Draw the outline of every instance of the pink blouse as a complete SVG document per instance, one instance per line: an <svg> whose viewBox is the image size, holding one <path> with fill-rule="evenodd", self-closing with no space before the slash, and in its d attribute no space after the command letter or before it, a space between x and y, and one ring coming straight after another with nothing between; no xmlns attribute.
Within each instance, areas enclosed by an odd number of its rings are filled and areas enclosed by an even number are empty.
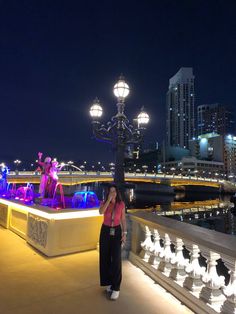
<svg viewBox="0 0 236 314"><path fill-rule="evenodd" d="M115 205L111 203L108 206L105 212L104 213L104 219L103 224L107 226L112 226L112 213L114 207L115 212L114 217L113 226L117 226L120 225L121 215L122 217L122 211L125 206L124 202L122 201L120 202L115 204Z"/></svg>

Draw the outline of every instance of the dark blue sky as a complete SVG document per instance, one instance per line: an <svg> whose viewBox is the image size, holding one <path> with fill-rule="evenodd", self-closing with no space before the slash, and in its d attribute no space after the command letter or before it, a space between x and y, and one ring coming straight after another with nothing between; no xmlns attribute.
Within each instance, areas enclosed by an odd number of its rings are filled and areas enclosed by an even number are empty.
<svg viewBox="0 0 236 314"><path fill-rule="evenodd" d="M109 1L46 1L0 0L0 83L1 135L0 161L15 158L33 160L39 150L46 154L64 159L112 160L112 154L106 144L98 143L93 139L88 111L93 99L98 96L104 108L104 121L108 120L116 110L116 101L112 93L112 88L121 72L125 75L131 89L126 106L126 112L131 121L138 112L143 104L152 118L146 135L146 142L162 141L165 131L165 95L168 88L168 79L183 66L193 66L195 76L196 106L205 103L220 102L227 104L235 111L236 64L236 1L167 0L159 1L125 1L121 2Z"/></svg>

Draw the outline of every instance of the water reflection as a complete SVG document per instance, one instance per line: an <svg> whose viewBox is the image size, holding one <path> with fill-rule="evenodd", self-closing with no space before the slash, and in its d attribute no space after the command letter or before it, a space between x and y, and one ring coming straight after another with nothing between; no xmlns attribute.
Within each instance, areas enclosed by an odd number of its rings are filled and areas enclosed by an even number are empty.
<svg viewBox="0 0 236 314"><path fill-rule="evenodd" d="M131 212L143 210L148 211L153 214L165 216L181 221L225 233L232 234L236 234L236 211L233 203L230 202L230 195L221 195L205 193L186 193L182 192L175 195L147 194L143 193L133 193L133 199L129 202L129 207Z"/></svg>
<svg viewBox="0 0 236 314"><path fill-rule="evenodd" d="M144 192L138 191L134 188L130 188L126 190L126 202L128 210L131 212L143 210L150 212L152 214L161 215L210 229L216 230L222 232L232 234L236 234L236 206L234 209L234 204L230 202L231 195L222 195L215 193L184 192L180 191L175 194L165 194L149 191ZM105 198L106 184L91 183L77 186L65 186L64 191L66 195L72 195L77 191L95 191L100 201Z"/></svg>

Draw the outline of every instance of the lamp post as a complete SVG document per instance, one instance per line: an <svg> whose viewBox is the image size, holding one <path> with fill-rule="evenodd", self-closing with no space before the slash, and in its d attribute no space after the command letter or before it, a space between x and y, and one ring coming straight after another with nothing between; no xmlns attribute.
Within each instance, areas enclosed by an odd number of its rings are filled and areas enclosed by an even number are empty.
<svg viewBox="0 0 236 314"><path fill-rule="evenodd" d="M124 184L124 154L126 146L130 144L140 144L143 138L143 132L145 129L146 125L149 121L149 117L142 107L140 114L139 114L137 118L137 125L131 125L129 121L124 112L125 108L125 99L129 94L130 89L128 85L125 81L123 77L120 77L118 81L114 86L113 90L114 94L117 98L117 112L106 125L99 121L102 115L103 110L100 103L97 97L90 109L90 113L92 120L93 133L96 139L101 141L106 142L112 145L115 151L115 169L114 180L118 187L122 188Z"/></svg>
<svg viewBox="0 0 236 314"><path fill-rule="evenodd" d="M70 174L72 174L73 168L72 169L74 162L70 160L70 161L67 162Z"/></svg>
<svg viewBox="0 0 236 314"><path fill-rule="evenodd" d="M18 173L18 167L21 163L21 160L16 159L15 161L14 159L14 163L16 166L16 170Z"/></svg>

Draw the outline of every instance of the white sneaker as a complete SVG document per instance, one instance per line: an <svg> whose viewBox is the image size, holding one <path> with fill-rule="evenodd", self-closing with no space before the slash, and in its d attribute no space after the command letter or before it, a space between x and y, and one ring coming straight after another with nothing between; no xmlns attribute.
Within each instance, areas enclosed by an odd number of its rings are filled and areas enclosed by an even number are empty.
<svg viewBox="0 0 236 314"><path fill-rule="evenodd" d="M108 293L111 293L112 291L111 287L113 286L109 285L106 289L107 294Z"/></svg>
<svg viewBox="0 0 236 314"><path fill-rule="evenodd" d="M119 293L121 292L113 290L110 298L112 300L117 300L119 296Z"/></svg>

